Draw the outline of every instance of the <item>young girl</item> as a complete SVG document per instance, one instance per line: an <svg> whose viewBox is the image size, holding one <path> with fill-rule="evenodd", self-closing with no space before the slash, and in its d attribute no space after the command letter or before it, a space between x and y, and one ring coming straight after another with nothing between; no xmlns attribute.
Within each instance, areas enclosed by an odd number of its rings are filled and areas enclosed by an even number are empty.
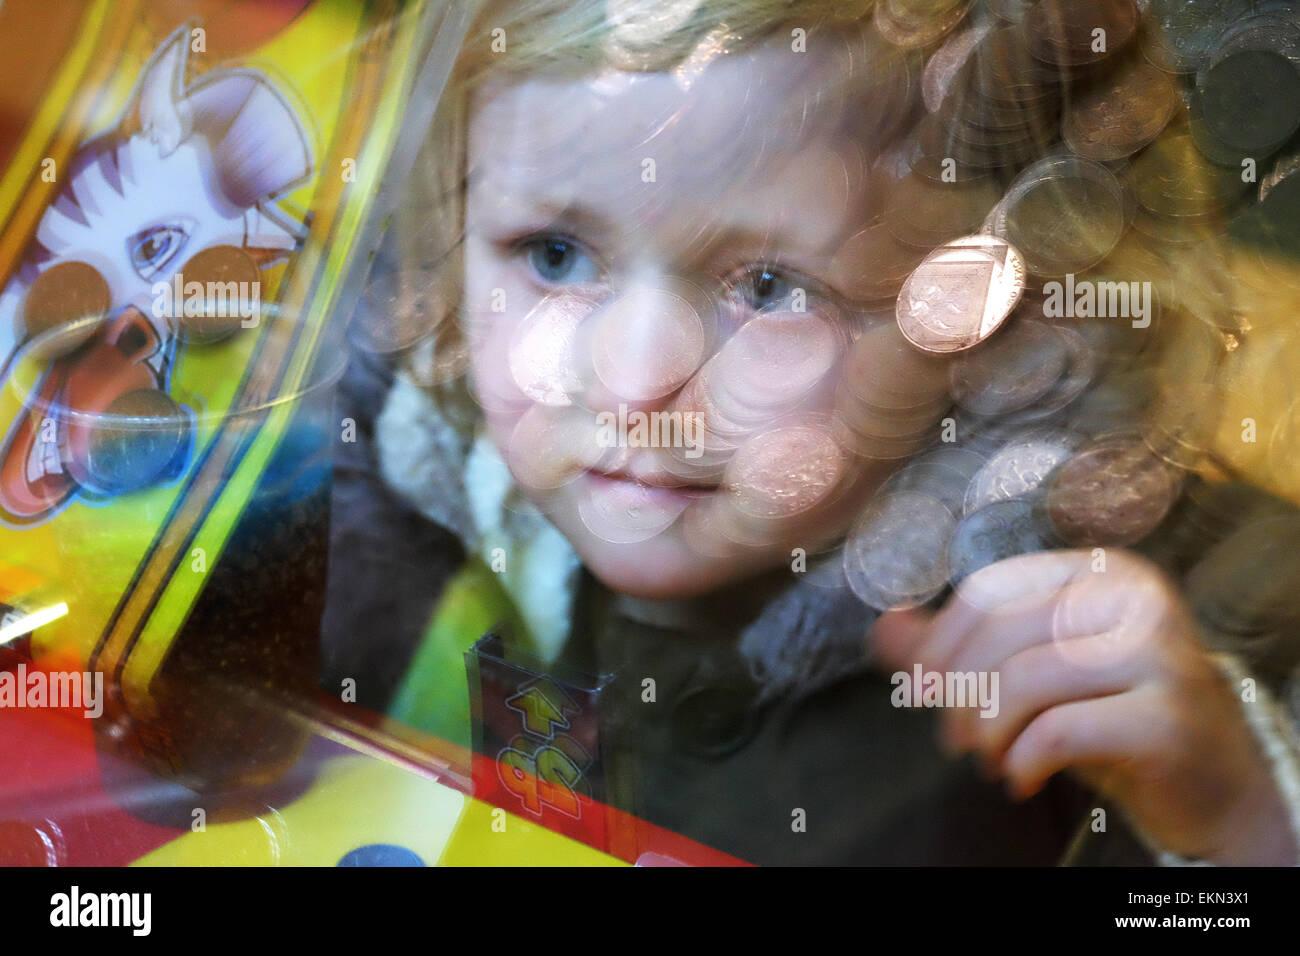
<svg viewBox="0 0 1300 956"><path fill-rule="evenodd" d="M489 2L472 25L414 181L379 259L358 331L371 348L401 356L395 379L372 357L354 364L347 413L375 424L341 471L327 636L330 677L356 676L362 700L417 728L469 747L472 695L461 655L489 630L504 641L506 657L556 677L588 673L595 711L562 759L567 786L744 859L764 863L1038 863L1194 858L1219 863L1297 863L1300 786L1290 725L1265 688L1295 665L1297 606L1268 603L1268 621L1288 638L1236 659L1209 594L1262 613L1259 601L1223 583L1244 534L1277 543L1296 528L1285 504L1237 484L1207 483L1193 473L1204 459L1172 400L1144 432L1133 410L1168 382L1158 365L1196 355L1208 326L1166 299L1160 323L1057 321L1035 288L1008 320L1023 285L1016 244L1037 277L1117 275L1169 285L1170 272L1145 272L1154 242L1134 233L1097 245L1097 222L1076 222L1063 177L1110 185L1112 172L1063 153L1048 92L1059 100L1063 65L1015 68L1038 34L977 4L899 17L911 5L712 0L656 3ZM915 267L913 301L993 314L976 347L952 351L905 334L894 301ZM1013 76L982 132L946 111L968 77ZM1035 235L1028 195L1045 181L1058 222ZM982 231L988 238L958 245L953 267L922 265L929 248ZM516 741L487 757L537 757ZM962 31L926 60L963 17Z"/></svg>

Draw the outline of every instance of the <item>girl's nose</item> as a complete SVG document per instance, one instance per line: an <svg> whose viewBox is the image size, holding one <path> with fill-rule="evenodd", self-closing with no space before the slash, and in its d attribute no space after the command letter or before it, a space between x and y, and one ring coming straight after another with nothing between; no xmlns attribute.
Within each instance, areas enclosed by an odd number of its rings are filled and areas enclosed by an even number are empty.
<svg viewBox="0 0 1300 956"><path fill-rule="evenodd" d="M708 356L713 326L698 298L688 288L674 289L655 284L638 284L623 290L586 323L577 346L580 357L589 361L582 373L586 388L583 404L593 411L617 411L619 406L647 409L664 406L693 377Z"/></svg>

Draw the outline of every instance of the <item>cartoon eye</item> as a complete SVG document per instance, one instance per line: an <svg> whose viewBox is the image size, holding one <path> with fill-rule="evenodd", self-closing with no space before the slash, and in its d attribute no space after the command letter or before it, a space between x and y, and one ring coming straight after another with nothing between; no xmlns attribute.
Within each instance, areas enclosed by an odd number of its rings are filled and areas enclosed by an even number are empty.
<svg viewBox="0 0 1300 956"><path fill-rule="evenodd" d="M139 276L147 281L152 279L172 262L187 244L190 236L189 231L184 223L170 222L155 225L139 232L128 240L128 248L132 264Z"/></svg>

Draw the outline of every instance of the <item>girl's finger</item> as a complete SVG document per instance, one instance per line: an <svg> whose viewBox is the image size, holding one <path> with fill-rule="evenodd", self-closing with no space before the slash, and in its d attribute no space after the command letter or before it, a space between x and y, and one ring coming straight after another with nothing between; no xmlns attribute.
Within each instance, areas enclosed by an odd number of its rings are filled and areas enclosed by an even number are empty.
<svg viewBox="0 0 1300 956"><path fill-rule="evenodd" d="M1068 653L1055 643L1048 642L1029 647L1000 664L994 672L998 674L997 713L988 717L977 711L954 712L952 716L955 726L950 732L953 744L977 749L994 760L1000 760L1016 738L1040 713L1066 703L1120 694L1135 687L1145 673L1131 657L1123 657L1107 666L1082 667L1076 661L1079 656L1100 657L1105 651L1076 649ZM1078 638L1078 642L1095 642L1097 637Z"/></svg>
<svg viewBox="0 0 1300 956"><path fill-rule="evenodd" d="M934 669L941 669L952 660L974 631L990 619L1001 624L1018 614L1047 609L1056 593L1086 568L1083 551L1060 551L1024 555L999 562L970 575L960 586L934 620L930 633L918 653L918 661Z"/></svg>
<svg viewBox="0 0 1300 956"><path fill-rule="evenodd" d="M1053 774L1070 767L1083 766L1094 772L1107 766L1131 763L1141 764L1155 762L1165 748L1170 733L1157 723L1164 710L1149 705L1146 687L1111 696L1068 702L1043 711L1034 718L1009 747L1000 767L1009 789L1017 797L1026 798L1039 791Z"/></svg>

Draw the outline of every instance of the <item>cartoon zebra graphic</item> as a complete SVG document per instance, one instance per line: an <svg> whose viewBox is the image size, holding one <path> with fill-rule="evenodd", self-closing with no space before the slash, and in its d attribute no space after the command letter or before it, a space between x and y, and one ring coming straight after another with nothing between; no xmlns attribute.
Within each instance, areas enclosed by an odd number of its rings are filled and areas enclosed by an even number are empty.
<svg viewBox="0 0 1300 956"><path fill-rule="evenodd" d="M182 27L168 37L147 63L117 125L79 147L15 274L0 294L0 379L10 374L25 349L49 364L0 442L0 524L26 528L47 521L78 495L104 499L171 480L182 473L192 452L193 412L167 394L178 355L204 341L169 311L157 309L155 291L206 252L208 262L246 264L253 274L289 256L299 245L306 226L281 206L283 196L313 175L313 151L304 125L280 89L260 69L216 68L187 83L190 28ZM139 455L103 422L147 423L155 419L168 427L155 430Z"/></svg>

